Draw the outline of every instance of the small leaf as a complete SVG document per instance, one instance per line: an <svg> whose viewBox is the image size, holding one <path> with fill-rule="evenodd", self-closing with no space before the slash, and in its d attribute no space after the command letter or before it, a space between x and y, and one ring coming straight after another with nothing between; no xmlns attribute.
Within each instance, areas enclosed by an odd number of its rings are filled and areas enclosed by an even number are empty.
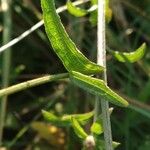
<svg viewBox="0 0 150 150"><path fill-rule="evenodd" d="M106 5L105 12L106 22L109 23L111 21L112 17L112 11L109 6L109 1L111 0L106 0Z"/></svg>
<svg viewBox="0 0 150 150"><path fill-rule="evenodd" d="M94 121L90 129L92 133L93 133L97 135L101 135L99 134L103 133L103 125L102 118L102 114L100 114L95 122ZM111 114L113 110L112 106L110 109L109 107L109 113L111 116Z"/></svg>
<svg viewBox="0 0 150 150"><path fill-rule="evenodd" d="M58 117L53 114L53 113L42 110L42 114L44 118L44 119L53 124L59 126L67 126L68 124L68 123L61 120L62 119Z"/></svg>
<svg viewBox="0 0 150 150"><path fill-rule="evenodd" d="M113 91L107 86L103 80L98 79L82 74L78 72L72 71L70 74L70 78L75 84L89 92L95 95L97 95L107 100L116 105L124 107L128 106L128 102Z"/></svg>
<svg viewBox="0 0 150 150"><path fill-rule="evenodd" d="M78 114L72 115L80 124L84 125L93 117L94 113L93 111L91 112L90 112L82 114Z"/></svg>
<svg viewBox="0 0 150 150"><path fill-rule="evenodd" d="M113 148L117 148L120 144L121 143L113 141Z"/></svg>
<svg viewBox="0 0 150 150"><path fill-rule="evenodd" d="M97 143L96 141L96 150L105 150L105 141L104 140L96 139ZM113 149L117 148L120 144L120 143L113 141L112 143Z"/></svg>
<svg viewBox="0 0 150 150"><path fill-rule="evenodd" d="M111 20L112 18L112 11L109 6L109 1L111 0L106 0L105 11L105 15L106 21L108 24ZM93 11L92 10L90 17L90 21L93 26L97 25L97 18L98 14L97 10ZM91 0L91 4L94 5L98 5L98 0Z"/></svg>
<svg viewBox="0 0 150 150"><path fill-rule="evenodd" d="M89 20L90 21L92 26L96 26L97 24L97 10L96 10L92 12L91 12Z"/></svg>
<svg viewBox="0 0 150 150"><path fill-rule="evenodd" d="M82 9L73 5L73 3L69 0L67 2L67 8L70 14L71 14L77 17L82 17L88 14L88 11L84 9Z"/></svg>
<svg viewBox="0 0 150 150"><path fill-rule="evenodd" d="M97 5L95 5L91 6L88 10L82 9L74 5L73 4L70 0L68 0L67 3L67 8L70 14L71 14L77 17L82 17L96 10L97 9Z"/></svg>
<svg viewBox="0 0 150 150"><path fill-rule="evenodd" d="M80 125L78 121L77 121L73 116L71 120L72 122L72 126L77 136L82 139L86 139L87 135L88 136L86 132L84 130Z"/></svg>
<svg viewBox="0 0 150 150"><path fill-rule="evenodd" d="M133 63L139 60L144 56L146 49L146 45L144 42L138 49L133 52L128 52L130 53L125 52L121 52L117 51L108 50L118 61L123 62L128 62Z"/></svg>
<svg viewBox="0 0 150 150"><path fill-rule="evenodd" d="M65 30L57 13L56 12L54 1L55 0L41 0L41 2L43 13L44 23L47 35L55 52L61 60L63 63L65 67L69 72L74 70L80 72L84 74L93 74L101 72L104 68L103 67L96 64L87 59L77 48L75 44L73 42L69 37Z"/></svg>
<svg viewBox="0 0 150 150"><path fill-rule="evenodd" d="M71 124L71 118L74 117L80 124L85 125L93 116L93 111L91 112L86 113L82 114L75 114L69 115L65 115L61 117L58 117L53 114L53 113L42 110L42 113L45 119L46 120L51 123L58 126L70 126Z"/></svg>
<svg viewBox="0 0 150 150"><path fill-rule="evenodd" d="M95 134L100 135L102 132L103 134L103 131L102 122L99 122L97 121L93 123L91 127L91 132Z"/></svg>

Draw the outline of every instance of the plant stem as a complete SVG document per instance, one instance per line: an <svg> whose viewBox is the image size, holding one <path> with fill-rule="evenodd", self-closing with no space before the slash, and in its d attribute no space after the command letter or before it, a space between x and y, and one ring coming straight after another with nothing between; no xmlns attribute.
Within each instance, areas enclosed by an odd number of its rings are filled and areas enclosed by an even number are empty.
<svg viewBox="0 0 150 150"><path fill-rule="evenodd" d="M11 0L2 0L2 4L3 18L3 44L5 44L10 41L11 37L11 28L12 24L11 15ZM3 57L2 66L2 87L7 87L9 83L9 79L11 59L11 49L9 49L5 52L4 52L3 56L2 59ZM4 96L2 99L2 100L0 104L0 146L2 145L3 129L5 122L6 111L7 103L7 96Z"/></svg>
<svg viewBox="0 0 150 150"><path fill-rule="evenodd" d="M105 70L103 74L103 78L107 85L107 80L106 63L106 50L105 31L105 0L98 0L98 32L97 36L98 40L97 45L98 50L97 51L97 63L100 65L105 67ZM109 104L107 100L101 99L101 104L103 123L104 133L105 145L105 149L108 150L112 150L112 141L111 126L109 110ZM100 101L99 97L96 97L95 108L95 115L94 120L95 122L99 114L100 110Z"/></svg>
<svg viewBox="0 0 150 150"><path fill-rule="evenodd" d="M50 75L43 77L35 79L20 83L21 84L17 84L4 89L0 90L0 97L3 96L9 95L23 90L33 87L46 83L53 81L60 80L58 79L63 79L69 77L69 74L67 73L61 73L63 74L51 75Z"/></svg>

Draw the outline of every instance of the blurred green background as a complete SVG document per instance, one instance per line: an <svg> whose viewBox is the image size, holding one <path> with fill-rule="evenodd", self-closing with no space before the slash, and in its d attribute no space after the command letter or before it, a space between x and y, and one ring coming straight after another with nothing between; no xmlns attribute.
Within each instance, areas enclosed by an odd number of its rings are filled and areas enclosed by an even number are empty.
<svg viewBox="0 0 150 150"><path fill-rule="evenodd" d="M147 50L143 59L133 64L126 63L120 63L113 58L109 53L107 56L107 67L108 85L129 100L132 105L128 108L121 108L113 106L115 108L111 118L113 139L121 143L117 150L150 150L150 50L150 0L111 0L111 8L113 12L113 18L106 28L106 33L107 47L120 51L132 51L139 47L143 42L147 42ZM10 95L5 109L6 113L3 131L3 137L0 144L7 149L14 150L58 150L69 149L76 150L80 149L81 145L80 141L76 138L72 130L61 129L46 123L41 115L41 108L53 112L58 115L87 112L93 110L94 104L94 97L73 85L67 80L61 80L63 81L53 82ZM45 33L44 27L42 26L23 40L11 47L11 53L0 53L0 88L4 87L4 80L11 85L39 77L48 74L54 74L66 72L61 62L53 51ZM42 19L40 0L12 0L10 7L10 16L3 17L4 11L2 5L7 0L1 0L0 11L0 37L1 45L18 36ZM89 16L78 18L72 16L66 11L60 14L63 23L68 33L73 40L84 54L91 60L96 61L97 28L92 26L89 21ZM64 0L55 0L57 7L64 5L67 2ZM86 3L80 7L88 8L91 3ZM3 115L2 109L4 105L1 104L0 112L1 120ZM4 33L5 28L11 29L8 36L7 32ZM9 72L6 78L4 71Z"/></svg>

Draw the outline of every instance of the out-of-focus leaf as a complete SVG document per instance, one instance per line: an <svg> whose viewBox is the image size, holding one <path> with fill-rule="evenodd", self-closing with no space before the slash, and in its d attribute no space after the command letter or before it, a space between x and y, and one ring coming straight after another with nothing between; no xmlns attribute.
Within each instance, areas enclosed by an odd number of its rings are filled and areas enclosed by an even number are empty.
<svg viewBox="0 0 150 150"><path fill-rule="evenodd" d="M102 114L100 114L100 115L95 122L94 121L90 129L92 133L96 134L97 135L101 135L99 134L103 133L103 126L102 122L103 124L102 119ZM110 116L113 110L113 108L109 108L109 112Z"/></svg>
<svg viewBox="0 0 150 150"><path fill-rule="evenodd" d="M97 121L93 123L91 127L91 132L95 134L99 135L104 132L103 131L102 123L103 122Z"/></svg>
<svg viewBox="0 0 150 150"><path fill-rule="evenodd" d="M71 14L77 17L81 17L87 15L88 13L88 11L84 9L82 9L78 7L73 5L73 3L69 0L67 2L67 8L70 14Z"/></svg>
<svg viewBox="0 0 150 150"><path fill-rule="evenodd" d="M124 107L128 106L128 102L113 91L107 86L103 80L98 79L82 74L78 72L72 71L70 74L70 78L73 82L74 83L78 86L95 95L97 95L104 98L106 100L107 100L112 103L119 106Z"/></svg>
<svg viewBox="0 0 150 150"><path fill-rule="evenodd" d="M46 120L51 123L58 126L70 126L71 124L71 118L74 117L79 123L83 125L87 123L93 116L93 112L89 112L84 114L77 114L69 115L65 115L61 117L58 117L53 114L53 113L42 110L42 113L45 119Z"/></svg>
<svg viewBox="0 0 150 150"><path fill-rule="evenodd" d="M112 17L112 11L109 6L109 1L111 0L106 0L105 4L106 2L105 9L105 14L106 22L109 23L111 21ZM90 21L93 26L97 25L97 19L98 15L97 12L98 14L97 10L93 11L92 10L90 17ZM91 0L91 4L94 5L98 5L98 0Z"/></svg>
<svg viewBox="0 0 150 150"><path fill-rule="evenodd" d="M96 141L96 150L105 150L105 141L104 140L96 139L97 143ZM121 143L115 142L113 140L112 147L113 145L113 149L117 148L120 144Z"/></svg>
<svg viewBox="0 0 150 150"><path fill-rule="evenodd" d="M74 117L80 124L84 125L93 117L94 113L93 111L91 112L90 112L82 114L78 114L66 115L62 116L62 120L69 120L70 123L72 117Z"/></svg>
<svg viewBox="0 0 150 150"><path fill-rule="evenodd" d="M80 125L78 121L73 117L71 118L72 126L75 132L78 137L84 140L84 138L85 140L87 136L88 136L86 132L84 130Z"/></svg>
<svg viewBox="0 0 150 150"><path fill-rule="evenodd" d="M109 1L111 0L106 0L106 5L105 12L106 22L109 23L111 21L112 17L112 11L109 6Z"/></svg>
<svg viewBox="0 0 150 150"><path fill-rule="evenodd" d="M63 63L65 67L69 72L74 70L80 72L84 74L95 74L101 72L103 69L103 67L96 64L87 59L77 48L75 44L73 42L69 37L65 30L57 13L56 12L54 1L55 0L41 0L41 2L43 13L44 22L47 35L50 41L55 52L61 60Z"/></svg>
<svg viewBox="0 0 150 150"><path fill-rule="evenodd" d="M146 45L144 42L140 47L133 52L126 53L128 52L122 52L110 50L109 51L118 61L123 62L128 62L133 63L139 60L144 56L146 49Z"/></svg>
<svg viewBox="0 0 150 150"><path fill-rule="evenodd" d="M41 138L45 139L46 140L51 144L55 146L61 145L65 143L65 134L62 129L59 128L55 126L41 122L36 122L38 121L34 122L31 125L32 129L36 130Z"/></svg>

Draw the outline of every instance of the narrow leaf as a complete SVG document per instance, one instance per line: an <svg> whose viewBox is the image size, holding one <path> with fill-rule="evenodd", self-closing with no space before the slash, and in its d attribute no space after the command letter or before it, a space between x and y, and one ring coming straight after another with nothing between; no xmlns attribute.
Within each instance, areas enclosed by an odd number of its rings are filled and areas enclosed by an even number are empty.
<svg viewBox="0 0 150 150"><path fill-rule="evenodd" d="M93 116L93 111L91 112L86 113L82 114L75 114L69 115L65 115L61 117L58 117L53 114L53 113L42 110L42 113L45 119L46 120L51 123L55 125L62 126L70 126L71 124L71 118L74 117L80 124L85 125Z"/></svg>
<svg viewBox="0 0 150 150"><path fill-rule="evenodd" d="M84 125L93 117L94 113L93 111L91 112L90 112L82 114L78 114L68 115L75 118L80 124Z"/></svg>
<svg viewBox="0 0 150 150"><path fill-rule="evenodd" d="M84 130L80 125L78 121L77 121L73 116L71 120L72 122L72 126L77 136L82 139L86 139L87 135L88 136L86 132Z"/></svg>
<svg viewBox="0 0 150 150"><path fill-rule="evenodd" d="M70 78L75 84L89 92L95 95L97 95L104 98L105 99L116 105L124 107L128 106L128 102L113 91L107 86L103 80L98 79L85 75L82 74L74 71L70 73Z"/></svg>
<svg viewBox="0 0 150 150"><path fill-rule="evenodd" d="M130 53L124 52L115 51L109 50L109 51L118 61L123 62L128 62L133 63L139 60L144 56L146 49L146 45L144 42L138 49L133 52L128 52Z"/></svg>
<svg viewBox="0 0 150 150"><path fill-rule="evenodd" d="M88 14L88 11L84 9L82 9L78 7L73 5L73 3L69 0L67 2L67 8L70 14L71 14L77 17L82 17Z"/></svg>
<svg viewBox="0 0 150 150"><path fill-rule="evenodd" d="M53 113L42 110L42 114L45 120L55 125L62 126L67 126L67 123L66 122L62 122L60 118L54 115Z"/></svg>
<svg viewBox="0 0 150 150"><path fill-rule="evenodd" d="M84 74L93 74L101 72L103 69L104 68L90 61L78 50L76 46L69 37L65 30L57 13L56 12L55 6L54 4L54 0L41 0L41 2L43 13L44 22L47 35L55 52L61 60L63 63L65 67L69 72L74 70L80 72L81 72Z"/></svg>

